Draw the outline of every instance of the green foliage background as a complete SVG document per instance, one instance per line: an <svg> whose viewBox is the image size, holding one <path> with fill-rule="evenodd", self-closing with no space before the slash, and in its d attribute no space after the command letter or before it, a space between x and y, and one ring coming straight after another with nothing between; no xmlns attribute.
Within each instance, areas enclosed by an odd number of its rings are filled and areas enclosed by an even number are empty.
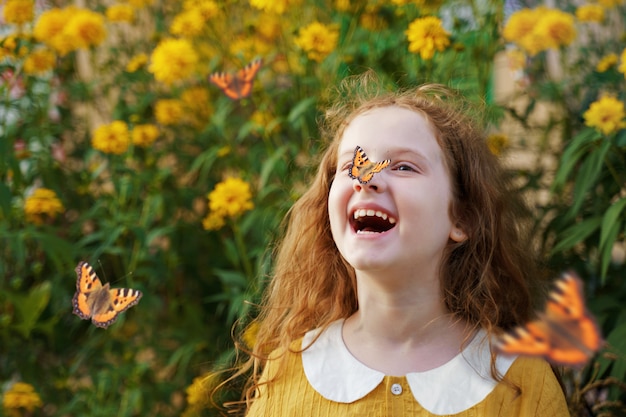
<svg viewBox="0 0 626 417"><path fill-rule="evenodd" d="M500 34L504 20L503 4L497 0L427 1L398 6L390 2L356 1L344 12L332 1L304 0L279 16L281 34L270 44L254 44L260 28L271 17L242 0L218 2L226 18L210 23L193 45L206 51L200 72L170 87L157 83L145 67L132 73L125 70L126 63L137 53L151 53L183 6L183 2L158 0L138 11L135 24L108 23L108 40L99 47L58 57L54 72L39 76L21 74L20 60L0 60L0 72L13 71L22 77L25 94L15 98L8 84L0 84L0 375L0 383L6 391L14 380L31 383L45 404L31 415L60 416L168 416L217 413L189 403L186 389L192 381L233 358L231 329L237 318L246 317L270 273L272 244L280 234L280 221L311 177L320 146L317 121L326 99L327 88L346 76L372 68L391 85L402 86L428 81L439 82L458 88L474 100L487 101L486 121L492 131L505 133L511 119L524 129L515 146L554 156L557 165L512 170L523 192L549 191L549 198L535 204L536 225L546 264L554 273L573 268L586 280L589 306L598 319L609 345L583 372L565 374L573 415L618 415L623 406L626 371L626 268L615 252L623 247L626 222L626 132L605 136L583 125L582 114L603 91L613 92L624 102L624 76L615 69L599 74L594 67L603 54L624 50L623 29L607 26L608 40L587 36L585 42L530 58L525 74L529 82L520 92L524 105L515 107L493 101L494 59L506 46ZM176 98L189 86L205 86L210 92L210 115L201 125L185 124L162 127L162 136L149 148L132 147L123 155L107 155L91 148L91 133L99 122L155 123L154 104L160 98ZM88 260L103 281L144 291L144 299L105 331L71 314L75 280L74 268L79 260ZM202 221L207 211L207 194L227 176L239 176L252 184L255 208L216 231L203 230ZM428 62L408 52L405 31L412 19L429 14L440 16L451 33L452 45ZM239 69L257 56L265 59L250 97L236 102L229 99L207 81L209 72ZM292 42L299 29L315 19L339 29L338 48L320 63L311 60ZM55 190L66 209L62 216L38 226L27 221L23 209L26 196L39 185ZM565 73L555 78L546 65L549 54L558 52ZM557 110L537 123L535 109L543 102ZM92 0L82 4L103 14L108 3ZM270 115L263 124L251 118L255 110ZM624 6L617 6L613 18L623 22ZM247 40L249 48L232 49L235 40ZM26 36L20 41L30 48L36 42ZM16 153L16 144L26 144L26 153ZM54 155L59 146L65 156ZM569 3L561 9L574 12ZM53 101L60 93L66 100Z"/></svg>

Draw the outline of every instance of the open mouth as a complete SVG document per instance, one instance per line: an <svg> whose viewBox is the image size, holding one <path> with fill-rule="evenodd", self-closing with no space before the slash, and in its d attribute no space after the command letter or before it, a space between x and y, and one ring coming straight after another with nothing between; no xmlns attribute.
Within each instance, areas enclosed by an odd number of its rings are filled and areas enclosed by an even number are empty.
<svg viewBox="0 0 626 417"><path fill-rule="evenodd" d="M397 219L381 211L370 209L358 209L354 211L351 221L351 224L355 232L360 233L382 233L387 231L394 227L395 227Z"/></svg>

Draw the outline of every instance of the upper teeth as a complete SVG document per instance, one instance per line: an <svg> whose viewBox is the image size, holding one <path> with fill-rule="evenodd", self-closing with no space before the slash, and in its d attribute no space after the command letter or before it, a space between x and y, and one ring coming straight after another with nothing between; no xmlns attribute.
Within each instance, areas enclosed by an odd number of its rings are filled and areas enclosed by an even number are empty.
<svg viewBox="0 0 626 417"><path fill-rule="evenodd" d="M391 225L396 223L396 219L390 216L389 216L385 213L371 209L357 209L354 213L354 219L360 219L358 218L369 216L369 217L374 216L379 217L383 219L388 221Z"/></svg>

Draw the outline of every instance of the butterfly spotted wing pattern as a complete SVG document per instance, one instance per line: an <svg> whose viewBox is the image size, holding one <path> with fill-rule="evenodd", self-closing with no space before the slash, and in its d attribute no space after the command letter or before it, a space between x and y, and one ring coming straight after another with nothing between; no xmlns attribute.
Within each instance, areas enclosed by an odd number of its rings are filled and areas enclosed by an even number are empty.
<svg viewBox="0 0 626 417"><path fill-rule="evenodd" d="M498 351L507 354L516 354L542 357L554 364L579 368L585 365L594 353L601 348L603 341L598 327L592 315L587 311L585 306L582 281L572 272L563 275L556 283L556 288L549 295L545 311L540 313L537 320L528 323L500 336L496 341L495 346Z"/></svg>
<svg viewBox="0 0 626 417"><path fill-rule="evenodd" d="M209 77L209 81L221 89L225 95L233 100L238 100L242 98L247 97L251 94L253 85L254 79L262 64L261 58L253 61L235 73L220 72L211 74Z"/></svg>
<svg viewBox="0 0 626 417"><path fill-rule="evenodd" d="M99 327L106 328L115 322L115 321L121 313L138 303L142 296L141 292L133 289L119 288L115 288L111 289L108 283L103 285L93 269L87 262L80 261L75 270L77 275L76 292L73 298L73 313L86 320L91 319L94 325Z"/></svg>
<svg viewBox="0 0 626 417"><path fill-rule="evenodd" d="M351 178L356 179L362 184L366 184L373 178L374 174L378 173L388 166L392 162L388 159L381 162L371 162L363 149L359 145L355 149L353 160L351 165L350 165L348 173Z"/></svg>

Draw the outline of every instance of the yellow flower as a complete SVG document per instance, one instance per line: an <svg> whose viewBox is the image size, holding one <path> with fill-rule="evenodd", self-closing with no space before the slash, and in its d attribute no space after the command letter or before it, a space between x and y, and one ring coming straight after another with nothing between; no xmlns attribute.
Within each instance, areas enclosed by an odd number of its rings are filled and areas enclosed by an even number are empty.
<svg viewBox="0 0 626 417"><path fill-rule="evenodd" d="M32 21L34 17L34 0L7 0L3 9L3 16L6 23L19 25L27 23Z"/></svg>
<svg viewBox="0 0 626 417"><path fill-rule="evenodd" d="M296 6L300 4L302 0L250 0L250 5L256 8L268 13L272 13L282 15L288 8Z"/></svg>
<svg viewBox="0 0 626 417"><path fill-rule="evenodd" d="M63 30L64 34L75 39L78 48L87 48L101 44L104 40L106 36L106 30L103 16L90 10L83 9L79 9L66 24Z"/></svg>
<svg viewBox="0 0 626 417"><path fill-rule="evenodd" d="M198 57L190 42L184 39L165 39L159 43L153 52L148 70L153 73L156 80L168 85L180 80L183 80L192 74L198 61Z"/></svg>
<svg viewBox="0 0 626 417"><path fill-rule="evenodd" d="M618 68L618 71L624 74L624 75L626 79L626 47L622 52L620 58L620 64Z"/></svg>
<svg viewBox="0 0 626 417"><path fill-rule="evenodd" d="M39 41L48 45L58 52L59 54L64 55L78 47L77 40L71 37L64 29L78 9L72 7L68 7L63 9L55 8L46 11L42 13L35 25L33 32L34 37Z"/></svg>
<svg viewBox="0 0 626 417"><path fill-rule="evenodd" d="M223 157L231 153L231 147L227 145L226 146L222 146L222 147L218 149L217 154L218 157Z"/></svg>
<svg viewBox="0 0 626 417"><path fill-rule="evenodd" d="M492 134L487 137L487 145L492 154L496 156L500 156L504 150L509 146L509 140L507 136L503 134Z"/></svg>
<svg viewBox="0 0 626 417"><path fill-rule="evenodd" d="M185 90L181 93L180 99L186 111L187 116L186 121L195 126L200 127L207 124L213 111L209 92L207 88L197 86L199 87L192 87Z"/></svg>
<svg viewBox="0 0 626 417"><path fill-rule="evenodd" d="M34 224L43 224L46 217L52 219L64 211L63 205L53 190L45 188L37 188L31 195L26 198L24 205L24 210L26 218L28 221ZM13 387L17 396L19 393L24 394L28 391L28 387L33 390L28 384L16 383ZM4 402L7 403L7 395L10 391L5 393Z"/></svg>
<svg viewBox="0 0 626 417"><path fill-rule="evenodd" d="M236 217L249 210L253 209L254 205L251 200L252 196L250 184L238 178L231 177L217 184L214 189L208 194L209 206L211 212L230 217Z"/></svg>
<svg viewBox="0 0 626 417"><path fill-rule="evenodd" d="M605 72L609 69L614 66L618 63L619 57L614 53L610 53L603 57L602 57L596 66L596 71L601 72Z"/></svg>
<svg viewBox="0 0 626 417"><path fill-rule="evenodd" d="M624 103L614 97L606 96L592 103L587 111L583 115L586 125L597 129L605 135L608 135L626 127L626 114L624 108Z"/></svg>
<svg viewBox="0 0 626 417"><path fill-rule="evenodd" d="M143 53L136 54L138 55L133 56L126 66L126 71L131 73L134 72L143 67L147 64L148 60L148 58L147 54Z"/></svg>
<svg viewBox="0 0 626 417"><path fill-rule="evenodd" d="M604 21L605 15L605 9L601 5L593 4L587 4L581 6L577 8L575 13L578 20L585 22L596 22L600 23Z"/></svg>
<svg viewBox="0 0 626 417"><path fill-rule="evenodd" d="M200 11L205 20L208 20L215 17L219 15L220 10L219 6L216 2L208 0L186 0L183 4L183 10L188 10L195 9Z"/></svg>
<svg viewBox="0 0 626 417"><path fill-rule="evenodd" d="M5 392L3 396L3 409L16 411L17 410L22 409L26 410L29 414L32 414L36 408L41 408L43 404L41 399L31 384L20 382L15 382L10 389Z"/></svg>
<svg viewBox="0 0 626 417"><path fill-rule="evenodd" d="M25 42L22 41L21 38L13 34L12 34L0 39L0 59L7 57L21 57L25 56L28 52L28 48L25 46Z"/></svg>
<svg viewBox="0 0 626 417"><path fill-rule="evenodd" d="M142 147L146 147L150 145L158 138L159 134L159 129L155 125L149 124L145 124L141 125L137 125L132 129L131 134L132 141L134 145Z"/></svg>
<svg viewBox="0 0 626 417"><path fill-rule="evenodd" d="M114 22L125 22L132 23L135 17L134 13L134 9L131 5L127 4L114 4L106 9L106 16L109 21Z"/></svg>
<svg viewBox="0 0 626 417"><path fill-rule="evenodd" d="M556 48L569 45L576 38L576 30L574 24L574 19L573 15L554 9L547 9L546 13L544 13L534 29L539 37L543 38L547 48Z"/></svg>
<svg viewBox="0 0 626 417"><path fill-rule="evenodd" d="M362 27L371 31L378 31L386 29L388 26L387 22L380 12L380 6L367 6L364 12L360 18L360 24Z"/></svg>
<svg viewBox="0 0 626 417"><path fill-rule="evenodd" d="M155 104L155 108L154 112L157 122L163 125L174 125L180 123L182 118L184 114L183 104L180 100L172 99L160 99Z"/></svg>
<svg viewBox="0 0 626 417"><path fill-rule="evenodd" d="M449 34L442 26L442 22L439 18L432 16L426 16L428 17L418 18L413 21L405 32L409 41L409 51L413 53L419 53L422 59L427 60L431 59L434 55L435 51L443 52L450 43Z"/></svg>
<svg viewBox="0 0 626 417"><path fill-rule="evenodd" d="M224 216L218 213L214 212L210 212L202 221L203 227L206 230L219 230L225 225L225 221Z"/></svg>
<svg viewBox="0 0 626 417"><path fill-rule="evenodd" d="M197 8L191 8L193 9L186 10L175 16L169 30L171 34L184 37L194 37L202 34L206 22L201 10Z"/></svg>
<svg viewBox="0 0 626 417"><path fill-rule="evenodd" d="M25 73L30 74L40 74L45 72L53 68L56 61L56 57L54 53L48 49L41 48L34 51L25 59L23 68Z"/></svg>
<svg viewBox="0 0 626 417"><path fill-rule="evenodd" d="M316 21L301 29L298 36L295 40L296 45L305 51L309 59L319 62L323 61L326 57L336 49L339 37L339 31L333 26L325 25Z"/></svg>
<svg viewBox="0 0 626 417"><path fill-rule="evenodd" d="M120 155L125 152L128 148L130 144L130 136L127 124L122 121L113 121L111 124L100 126L95 130L92 139L92 146L101 152Z"/></svg>

